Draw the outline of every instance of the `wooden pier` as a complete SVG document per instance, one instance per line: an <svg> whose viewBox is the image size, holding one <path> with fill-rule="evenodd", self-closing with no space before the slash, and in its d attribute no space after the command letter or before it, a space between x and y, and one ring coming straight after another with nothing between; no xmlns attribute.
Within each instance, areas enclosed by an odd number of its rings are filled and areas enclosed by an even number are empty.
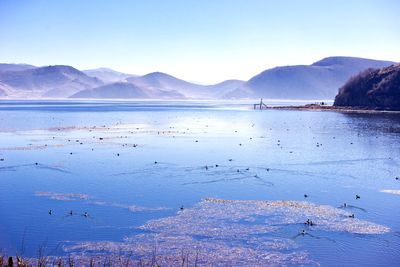
<svg viewBox="0 0 400 267"><path fill-rule="evenodd" d="M258 106L261 111L263 108L266 109L268 108L266 104L264 102L263 104L263 99L261 99L260 102L261 103L253 104L254 110L258 109Z"/></svg>

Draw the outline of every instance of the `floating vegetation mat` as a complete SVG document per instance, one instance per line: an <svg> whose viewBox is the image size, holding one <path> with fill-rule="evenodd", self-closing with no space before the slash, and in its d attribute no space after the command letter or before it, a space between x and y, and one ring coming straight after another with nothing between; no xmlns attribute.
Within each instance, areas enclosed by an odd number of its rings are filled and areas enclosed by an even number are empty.
<svg viewBox="0 0 400 267"><path fill-rule="evenodd" d="M138 228L142 233L126 238L124 242L87 242L63 246L66 252L82 255L90 255L107 252L117 254L127 254L146 259L155 258L160 265L174 265L182 263L182 255L187 255L187 260L198 265L231 266L266 266L299 265L317 265L301 247L298 243L298 235L306 236L310 232L324 233L328 237L330 232L344 232L352 234L381 234L390 231L387 227L355 218L349 218L351 214L343 210L326 205L318 205L302 201L264 201L228 200L207 198L191 208L182 210L173 216L150 221ZM289 225L297 225L296 236L291 236L291 231L286 231L288 237L276 234ZM312 220L313 226L305 224L306 220Z"/></svg>

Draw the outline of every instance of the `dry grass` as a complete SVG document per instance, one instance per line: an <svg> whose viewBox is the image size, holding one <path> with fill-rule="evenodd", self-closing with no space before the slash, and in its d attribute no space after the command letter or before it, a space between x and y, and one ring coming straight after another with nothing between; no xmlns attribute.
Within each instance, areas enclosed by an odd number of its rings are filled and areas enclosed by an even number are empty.
<svg viewBox="0 0 400 267"><path fill-rule="evenodd" d="M196 267L199 266L198 259L198 252L194 253L182 250L180 255L176 255L176 257L167 258L157 255L157 250L155 247L149 258L138 258L132 257L133 253L123 255L113 254L86 256L76 256L71 255L62 257L49 256L45 255L45 250L41 247L38 251L38 256L35 258L24 258L21 256L10 256L5 253L0 253L0 267L67 267L89 266L92 267L110 267L114 266L119 267L149 267L176 266L187 267L192 266Z"/></svg>

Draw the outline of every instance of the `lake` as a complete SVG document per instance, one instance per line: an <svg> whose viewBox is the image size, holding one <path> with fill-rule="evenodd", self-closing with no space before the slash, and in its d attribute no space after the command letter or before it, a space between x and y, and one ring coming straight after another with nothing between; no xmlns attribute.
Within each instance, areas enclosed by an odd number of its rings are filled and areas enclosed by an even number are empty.
<svg viewBox="0 0 400 267"><path fill-rule="evenodd" d="M285 110L252 110L252 102L162 101L0 101L0 247L5 253L36 257L39 249L47 255L74 256L119 254L145 258L157 253L161 261L180 257L184 252L192 261L196 254L199 264L263 266L267 265L348 266L395 266L400 259L400 115L387 113L371 114ZM288 105L283 102L266 103L273 105Z"/></svg>

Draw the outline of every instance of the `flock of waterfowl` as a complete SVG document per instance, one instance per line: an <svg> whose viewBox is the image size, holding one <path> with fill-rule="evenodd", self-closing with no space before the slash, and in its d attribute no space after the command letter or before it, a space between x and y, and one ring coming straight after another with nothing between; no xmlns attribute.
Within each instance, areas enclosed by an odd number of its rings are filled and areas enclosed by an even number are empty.
<svg viewBox="0 0 400 267"><path fill-rule="evenodd" d="M113 128L103 125L99 127L94 126L89 128L83 126L83 129L88 129L90 133L95 130L110 130ZM169 131L157 131L157 135L169 134L173 133L177 134L180 131L172 131L175 127L171 126ZM79 139L71 140L73 139L67 139L67 142L74 142L80 145L85 144ZM129 146L135 148L139 146L139 145L135 143L133 144L123 143L122 146L123 147ZM276 145L282 149L283 148L281 140L277 138ZM104 137L100 137L92 136L92 138L102 141L107 139ZM305 223L306 225L313 226L314 224L309 218ZM90 218L89 213L85 212L83 214L79 214L86 218ZM316 147L321 147L322 143L316 141ZM187 129L180 134L186 134L191 128L185 128ZM340 208L344 208L348 207L345 202ZM48 214L53 216L53 210L49 210ZM355 200L360 199L360 195L355 195ZM122 135L117 138L126 138L129 136L125 135L125 136ZM218 168L220 164L214 164L212 167ZM71 216L76 215L71 210L69 214ZM210 166L205 165L205 170L209 170ZM141 129L137 126L134 130L138 131ZM231 162L234 160L230 157L227 161ZM308 198L309 196L308 194L304 194L304 198ZM353 218L356 216L352 214L348 217ZM120 157L121 153L116 153L116 156ZM156 159L153 164L157 164L159 163ZM57 131L62 131L62 128L57 128ZM69 152L69 155L73 155L75 152ZM0 158L0 161L4 161L6 158ZM36 167L41 163L35 162ZM197 139L193 141L197 143L200 141ZM134 134L134 131L129 131L130 134ZM244 170L249 171L250 167L248 167ZM252 123L251 127L254 127L256 124ZM395 177L396 181L400 179L399 177ZM54 140L57 138L53 135L52 138ZM254 177L258 178L258 174L255 174ZM236 129L233 133L239 133ZM249 137L249 140L253 140L253 137ZM243 143L240 143L238 145L242 147ZM270 171L270 168L266 168L266 171ZM181 206L180 210L183 210L183 206ZM237 170L238 174L240 171L238 168ZM175 138L176 134L171 137ZM91 148L92 152L95 148ZM293 151L289 151L289 153L293 153ZM206 124L205 127L209 127ZM354 144L351 141L350 144ZM47 144L43 145L47 147ZM272 128L269 129L272 130ZM286 130L289 131L289 129ZM332 138L335 139L335 137Z"/></svg>
<svg viewBox="0 0 400 267"><path fill-rule="evenodd" d="M91 217L88 212L85 211L84 213L74 213L71 209L66 216L72 216L77 215L82 216L86 218L91 218ZM51 208L48 212L49 215L53 215L53 211Z"/></svg>
<svg viewBox="0 0 400 267"><path fill-rule="evenodd" d="M77 215L81 216L85 218L91 218L88 212L80 213L75 213L71 210L68 214L68 216L72 216ZM93 126L89 131L91 132L96 129L106 129L110 130L112 128L105 125L101 126L103 127L99 127ZM316 224L312 220L308 219L303 223L308 226L315 226ZM129 146L135 148L139 146L137 143L133 144L123 143L122 146L123 147ZM157 135L170 134L173 132L170 130L168 131L157 131ZM204 169L207 171L210 167L217 168L221 165L215 164L210 166L205 164ZM281 140L277 138L276 145L282 149L283 148ZM354 206L348 205L345 203L339 207L344 209L350 207L356 207ZM99 137L93 136L93 139L98 139L100 142L107 139L104 137ZM79 139L74 139L75 143L82 145L85 144ZM316 141L316 147L321 147L322 143ZM351 218L355 218L354 212L347 217ZM185 134L191 129L187 128L181 134ZM306 230L303 229L300 233L302 235L306 234ZM356 200L360 199L360 196L356 193L355 198ZM305 193L303 198L309 198L309 194ZM52 215L54 214L53 210L49 210L48 214ZM179 209L181 211L185 210L183 204ZM156 159L153 164L157 165L159 163ZM230 157L227 161L231 162L234 160ZM119 136L119 138L126 138L129 136ZM249 172L250 166L244 169ZM199 139L195 139L194 142L199 143ZM118 157L122 154L119 153L114 154ZM253 177L260 178L256 173ZM266 168L266 171L269 172L271 168ZM70 139L67 139L68 142L74 142ZM239 173L241 169L237 169L236 172ZM141 130L138 126L135 130ZM253 140L253 137L249 137L249 140ZM243 143L242 143L237 144L242 147ZM68 154L72 155L75 153L71 152ZM1 158L0 161L4 161L4 158ZM38 165L40 163L35 162L35 165ZM399 180L399 177L395 177L396 180ZM131 135L135 131L130 131ZM176 134L171 137L176 138ZM53 136L52 138L53 140L57 137ZM254 122L251 127L255 126ZM56 130L61 131L61 129L59 128ZM174 129L174 127L170 127L170 129ZM234 132L236 133L239 131L235 130ZM289 151L289 153L293 153L293 151ZM178 130L175 134L180 132ZM351 141L350 144L354 144ZM91 150L94 151L93 147ZM208 127L208 125L205 126ZM335 139L335 137L332 138Z"/></svg>
<svg viewBox="0 0 400 267"><path fill-rule="evenodd" d="M91 145L94 141L96 144L105 142L116 137L124 142L116 144L123 148L139 148L143 146L136 143L129 143L124 140L130 135L124 135L115 134L111 136L104 135L100 137L96 135L92 136L89 138L71 138L66 140L69 144L78 146L83 145ZM48 210L48 216L74 216L84 218L84 219L93 218L92 214L96 213L93 210L83 211L70 210L69 212L56 210L51 207L53 209ZM314 220L314 216L309 218L305 217L305 222L302 218L298 223L305 229L296 230L300 236L310 235L312 227L316 227L319 222ZM173 126L170 130L152 132L158 135L171 135L172 138L176 138L180 134L184 135L190 133L190 128L187 128L183 131L175 131ZM234 166L237 159L228 155L224 160L233 163L233 171L237 173L253 170L253 166L249 166L247 165L238 167ZM205 165L200 164L201 172L205 171L210 173L216 168L220 169L225 167L225 164L217 161L217 163L209 163ZM276 148L284 150L284 153L293 153L292 150L285 149L285 138L281 136L279 137L283 139L276 139L272 141L272 145ZM356 209L362 210L362 208L350 205L351 201L346 202L342 202L343 204L336 208L353 210ZM159 166L163 166L163 160L159 157L149 159L149 165L153 164ZM313 198L313 192L307 192L307 189L303 189L300 192L300 197L302 196L308 200ZM129 153L122 150L117 150L118 152L113 151L112 156L121 157L115 160L119 160ZM329 145L324 142L325 146L319 141L313 141L312 146L316 151L315 147L321 149ZM109 130L113 128L104 125L100 127L93 126L88 132L92 132L98 129L103 130ZM365 198L366 195L354 192L352 195L357 202L362 201L361 196ZM236 146L246 146L246 141L240 140L240 142L236 141L232 144L238 149L243 149ZM188 206L185 202L185 205L178 205L175 209L179 212L186 211ZM201 145L203 140L197 137L189 140L191 142ZM346 215L349 218L354 219L358 217L357 213L353 213ZM262 168L268 172L274 172L274 166ZM68 150L65 152L72 156L79 153L73 150L69 152ZM129 129L129 133L133 134L142 129L137 126L136 131ZM259 178L263 176L262 174L251 173L255 178ZM52 136L51 140L60 140L59 136ZM253 140L258 138L246 136L247 140ZM40 160L39 162L34 162L34 166L41 166ZM88 150L94 151L94 148L89 147ZM0 158L0 161L5 161L5 158ZM400 180L400 177L395 177L395 180ZM353 145L353 142L348 142L347 144ZM238 129L233 132L238 134ZM62 128L58 128L58 131L62 131ZM255 126L254 122L251 127ZM43 146L48 146L48 143ZM350 221L357 221L355 220L347 220ZM260 138L264 138L262 135Z"/></svg>

